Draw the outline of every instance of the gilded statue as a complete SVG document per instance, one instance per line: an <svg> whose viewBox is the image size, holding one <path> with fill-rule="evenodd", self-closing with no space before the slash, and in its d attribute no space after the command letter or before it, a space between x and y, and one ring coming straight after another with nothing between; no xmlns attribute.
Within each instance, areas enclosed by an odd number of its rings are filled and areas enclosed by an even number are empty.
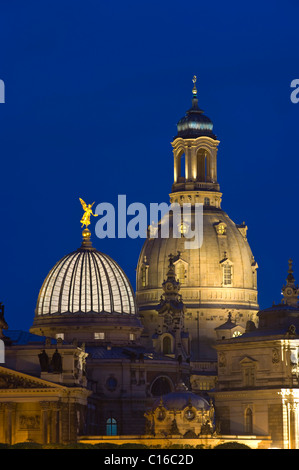
<svg viewBox="0 0 299 470"><path fill-rule="evenodd" d="M93 204L86 204L80 197L79 199L80 201L83 209L84 211L84 213L80 222L81 222L82 226L81 227L82 229L85 224L86 229L90 223L90 219L91 215L97 218L98 214L94 214L92 211L92 206L94 205L94 201Z"/></svg>

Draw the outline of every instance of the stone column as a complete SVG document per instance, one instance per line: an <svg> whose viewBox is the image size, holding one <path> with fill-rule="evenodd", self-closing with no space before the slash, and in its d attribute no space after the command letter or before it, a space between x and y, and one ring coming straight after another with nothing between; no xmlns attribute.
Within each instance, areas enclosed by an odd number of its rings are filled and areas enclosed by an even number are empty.
<svg viewBox="0 0 299 470"><path fill-rule="evenodd" d="M44 444L46 444L50 443L50 433L51 425L49 417L50 406L50 402L40 402L40 404L42 412L42 421L41 419L42 427L42 439Z"/></svg>
<svg viewBox="0 0 299 470"><path fill-rule="evenodd" d="M6 443L4 442L6 442L5 439L6 439L5 434L5 403L0 403L0 442Z"/></svg>
<svg viewBox="0 0 299 470"><path fill-rule="evenodd" d="M195 182L197 179L197 164L196 151L196 147L192 147L191 150L191 168L190 179L192 176L192 178Z"/></svg>
<svg viewBox="0 0 299 470"><path fill-rule="evenodd" d="M289 448L292 449L296 449L297 439L297 425L296 421L297 415L297 405L294 403L288 403L289 417Z"/></svg>
<svg viewBox="0 0 299 470"><path fill-rule="evenodd" d="M215 150L213 150L210 155L210 180L214 182L217 182L217 151Z"/></svg>
<svg viewBox="0 0 299 470"><path fill-rule="evenodd" d="M5 443L9 444L13 444L14 442L15 426L15 417L16 403L12 402L4 403L5 411L4 429L5 435Z"/></svg>
<svg viewBox="0 0 299 470"><path fill-rule="evenodd" d="M50 432L51 430L50 441L52 443L60 443L61 430L60 429L60 404L56 402L52 402L54 403L51 403L51 415L50 417L51 421Z"/></svg>
<svg viewBox="0 0 299 470"><path fill-rule="evenodd" d="M178 181L178 179L181 175L181 157L176 153L178 152L174 151L174 183L177 183Z"/></svg>

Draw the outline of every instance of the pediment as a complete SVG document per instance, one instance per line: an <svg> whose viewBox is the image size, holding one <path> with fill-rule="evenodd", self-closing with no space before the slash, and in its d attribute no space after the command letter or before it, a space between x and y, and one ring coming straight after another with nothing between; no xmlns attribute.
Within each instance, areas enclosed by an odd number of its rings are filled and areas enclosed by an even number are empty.
<svg viewBox="0 0 299 470"><path fill-rule="evenodd" d="M249 356L245 356L241 361L240 359L240 364L243 366L252 365L256 365L258 361L254 359Z"/></svg>
<svg viewBox="0 0 299 470"><path fill-rule="evenodd" d="M233 262L228 258L226 257L220 261L219 264L223 266L227 265L232 266L233 264Z"/></svg>
<svg viewBox="0 0 299 470"><path fill-rule="evenodd" d="M0 370L0 390L23 389L36 389L53 388L57 388L57 387L61 388L61 385L55 384L39 378L3 367L1 365Z"/></svg>
<svg viewBox="0 0 299 470"><path fill-rule="evenodd" d="M180 263L185 264L183 265L188 266L189 263L187 261L180 257L178 257L173 263L175 266Z"/></svg>

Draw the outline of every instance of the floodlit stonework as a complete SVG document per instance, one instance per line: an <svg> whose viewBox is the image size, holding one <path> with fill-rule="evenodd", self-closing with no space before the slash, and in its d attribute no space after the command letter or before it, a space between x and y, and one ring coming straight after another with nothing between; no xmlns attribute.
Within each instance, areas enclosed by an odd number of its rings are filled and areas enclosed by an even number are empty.
<svg viewBox="0 0 299 470"><path fill-rule="evenodd" d="M149 345L158 327L158 317L155 308L161 294L161 287L167 271L169 254L173 253L176 273L181 285L181 293L186 307L185 328L189 333L191 342L191 359L194 370L198 372L206 368L208 363L210 368L216 370L215 329L225 321L228 310L232 313L234 320L244 327L248 320L255 321L258 310L257 285L257 264L251 251L247 238L247 227L245 223L236 225L221 208L222 195L217 178L217 156L219 142L213 132L213 124L198 107L197 95L193 92L192 107L178 124L178 132L172 143L174 159L174 181L170 198L170 203L189 204L194 208L196 203L203 203L203 245L196 249L186 248L186 239L183 229L180 239L173 236L175 218L170 212L170 238L161 238L163 219L159 224L157 237L147 238L141 251L137 268L137 286L136 299L145 329L143 336ZM192 213L191 224L194 228L194 213Z"/></svg>
<svg viewBox="0 0 299 470"><path fill-rule="evenodd" d="M94 248L88 228L92 206L81 201L85 213L81 221L85 226L82 243L78 249L64 256L50 269L41 288L30 332L9 329L4 317L4 307L0 302L0 340L5 349L5 363L0 366L0 443L36 442L41 444L90 443L138 443L163 446L175 444L212 447L220 443L237 441L253 448L299 448L299 324L298 287L295 282L291 260L281 303L259 312L257 293L257 265L248 243L246 223L236 225L221 208L222 196L217 178L217 156L219 143L213 131L213 122L199 109L194 77L192 107L178 123L178 132L172 143L174 159L174 181L170 196L171 203L191 204L191 227L194 222L196 203L203 204L203 245L195 249L186 248L188 226L179 223L180 237L173 238L174 218L170 215L170 238L148 236L140 254L137 269L137 289L136 296L125 273L115 261ZM158 236L161 231L162 220L158 226Z"/></svg>

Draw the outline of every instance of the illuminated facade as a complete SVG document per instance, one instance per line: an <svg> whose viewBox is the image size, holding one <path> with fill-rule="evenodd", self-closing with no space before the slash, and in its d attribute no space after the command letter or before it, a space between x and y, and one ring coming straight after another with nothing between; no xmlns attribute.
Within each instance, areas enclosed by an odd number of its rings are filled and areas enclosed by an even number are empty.
<svg viewBox="0 0 299 470"><path fill-rule="evenodd" d="M84 433L95 434L143 434L145 423L144 413L153 398L174 391L177 382L183 378L188 384L190 372L190 355L188 337L184 330L184 318L182 302L177 298L179 285L174 278L174 266L170 260L168 286L172 285L174 296L168 290L164 300L160 306L160 318L170 317L173 324L173 330L166 333L161 340L153 340L151 347L146 348L142 343L143 326L139 317L136 305L134 292L128 279L118 264L108 256L96 250L92 245L89 230L83 229L83 242L79 249L63 257L50 271L42 285L38 299L31 333L59 340L61 345L71 343L79 346L83 344L86 355L85 375L87 388L92 392L86 405L84 421ZM167 308L169 296L172 304ZM167 340L171 346L168 350Z"/></svg>
<svg viewBox="0 0 299 470"><path fill-rule="evenodd" d="M217 155L219 142L213 132L213 122L199 109L194 79L192 107L177 125L178 132L172 144L174 160L174 181L169 201L180 205L203 203L203 245L194 249L185 246L188 227L179 223L180 238L173 237L175 219L170 214L170 238L148 237L141 251L137 268L137 289L136 296L126 275L116 262L93 247L88 228L93 207L81 201L85 213L81 220L83 240L80 247L57 262L46 277L41 288L30 333L9 330L4 318L4 310L0 309L0 337L5 344L5 365L0 367L0 442L12 444L29 440L45 444L74 442L83 436L98 436L99 441L105 436L143 435L143 440L159 438L189 439L195 446L202 437L209 443L241 439L240 435L259 446L273 445L285 448L299 448L299 337L296 332L299 326L298 288L294 280L291 262L281 304L259 312L257 296L257 265L247 241L246 224L236 225L221 208L222 197L217 177ZM194 212L192 208L190 226L194 221ZM162 220L158 226L158 236L161 231Z"/></svg>
<svg viewBox="0 0 299 470"><path fill-rule="evenodd" d="M286 285L282 289L284 296L282 302L258 313L258 327L249 321L243 333L239 326L230 322L220 330L216 347L218 354L218 378L217 385L211 393L215 401L215 406L217 410L217 418L221 424L221 433L234 434L271 435L273 447L299 449L299 338L298 334L299 322L298 287L295 283L292 268L290 264ZM234 335L237 330L242 334Z"/></svg>
<svg viewBox="0 0 299 470"><path fill-rule="evenodd" d="M208 403L206 399L188 391L183 387L158 399L154 403L151 409L147 411L145 415L147 420L147 434L162 437L178 436L188 438L196 438L202 435L212 435L214 431L214 408L212 404Z"/></svg>

